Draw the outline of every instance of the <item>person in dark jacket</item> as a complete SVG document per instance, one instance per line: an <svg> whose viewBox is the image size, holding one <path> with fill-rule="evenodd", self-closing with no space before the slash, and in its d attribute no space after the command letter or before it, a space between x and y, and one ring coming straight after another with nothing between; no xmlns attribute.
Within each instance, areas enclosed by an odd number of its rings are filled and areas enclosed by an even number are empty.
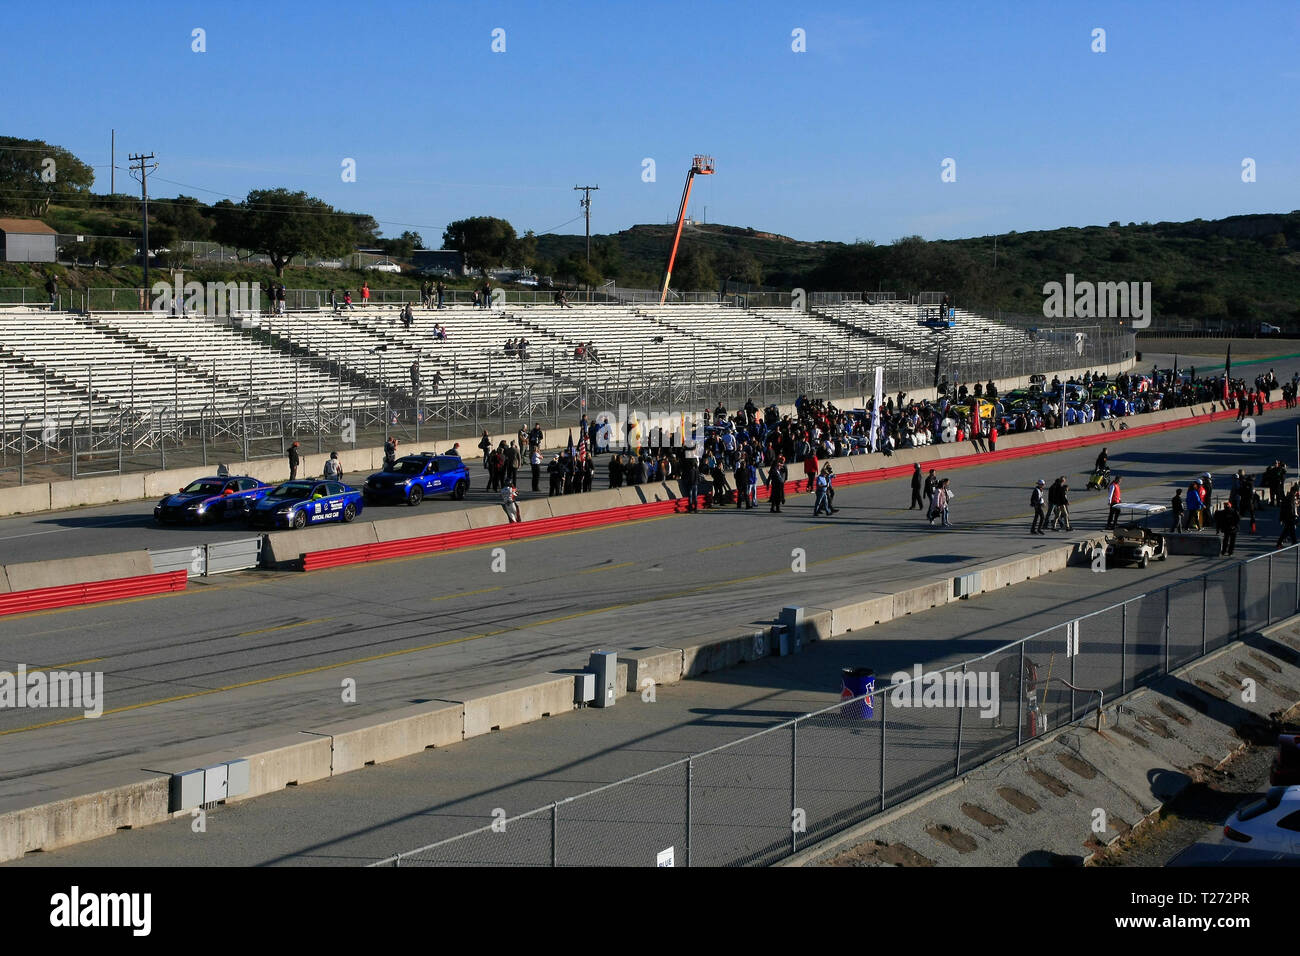
<svg viewBox="0 0 1300 956"><path fill-rule="evenodd" d="M1229 502L1224 504L1215 516L1216 530L1222 535L1221 556L1229 556L1233 554L1240 520L1237 510Z"/></svg>
<svg viewBox="0 0 1300 956"><path fill-rule="evenodd" d="M922 495L923 479L920 465L917 462L914 466L914 471L911 477L911 503L908 510L924 509L924 505Z"/></svg>
<svg viewBox="0 0 1300 956"><path fill-rule="evenodd" d="M785 502L785 484L788 478L788 470L786 466L784 456L779 456L773 466L769 469L768 478L770 513L781 513L781 507Z"/></svg>
<svg viewBox="0 0 1300 956"><path fill-rule="evenodd" d="M1292 544L1297 544L1296 528L1297 520L1297 498L1300 493L1293 492L1282 499L1280 519L1282 524L1282 530L1275 547L1277 549L1281 548L1284 540L1289 537Z"/></svg>
<svg viewBox="0 0 1300 956"><path fill-rule="evenodd" d="M1047 500L1045 492L1045 483L1044 479L1039 479L1031 493L1031 506L1034 510L1034 516L1031 522L1031 534L1046 535L1044 528L1047 518Z"/></svg>
<svg viewBox="0 0 1300 956"><path fill-rule="evenodd" d="M299 442L294 440L288 451L288 460L290 472L289 480L296 479L301 459L299 451Z"/></svg>
<svg viewBox="0 0 1300 956"><path fill-rule="evenodd" d="M1183 498L1183 490L1180 488L1176 490L1171 502L1171 510L1172 518L1169 530L1172 533L1182 530L1185 522L1185 506Z"/></svg>

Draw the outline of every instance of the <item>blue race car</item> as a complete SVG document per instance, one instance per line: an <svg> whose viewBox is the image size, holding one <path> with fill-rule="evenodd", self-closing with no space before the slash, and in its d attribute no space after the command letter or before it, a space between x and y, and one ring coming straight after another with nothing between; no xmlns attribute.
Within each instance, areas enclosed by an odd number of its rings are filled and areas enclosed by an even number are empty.
<svg viewBox="0 0 1300 956"><path fill-rule="evenodd" d="M270 486L254 478L246 476L218 477L199 478L176 493L163 498L154 509L154 519L161 523L200 523L223 520L244 515L250 507L271 490Z"/></svg>
<svg viewBox="0 0 1300 956"><path fill-rule="evenodd" d="M301 479L286 482L271 490L253 506L248 515L249 523L255 527L292 528L300 529L311 523L350 522L363 510L362 496L360 492L340 482L320 479Z"/></svg>
<svg viewBox="0 0 1300 956"><path fill-rule="evenodd" d="M375 473L368 477L363 488L366 503L391 503L404 502L412 506L418 505L427 495L448 494L458 501L464 497L470 486L468 470L460 456L421 453L402 457L396 461L392 470Z"/></svg>

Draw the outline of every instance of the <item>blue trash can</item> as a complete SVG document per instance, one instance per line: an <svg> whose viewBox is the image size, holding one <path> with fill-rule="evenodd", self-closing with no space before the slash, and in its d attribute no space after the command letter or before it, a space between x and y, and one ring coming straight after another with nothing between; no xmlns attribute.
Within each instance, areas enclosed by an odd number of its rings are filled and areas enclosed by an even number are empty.
<svg viewBox="0 0 1300 956"><path fill-rule="evenodd" d="M875 677L873 669L861 667L844 667L842 671L842 682L841 699L849 701L841 710L842 716L851 719L870 719L874 716L873 699L862 695L874 694L875 686ZM862 700L852 700L861 696Z"/></svg>

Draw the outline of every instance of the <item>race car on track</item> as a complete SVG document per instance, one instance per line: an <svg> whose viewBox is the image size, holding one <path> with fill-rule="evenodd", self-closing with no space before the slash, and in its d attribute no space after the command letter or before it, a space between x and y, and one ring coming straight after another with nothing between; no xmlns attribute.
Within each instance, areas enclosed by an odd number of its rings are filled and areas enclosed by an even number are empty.
<svg viewBox="0 0 1300 956"><path fill-rule="evenodd" d="M221 477L216 476L197 479L174 494L165 497L154 507L154 518L161 523L200 523L225 520L245 515L249 508L271 490L270 486L254 478L246 476Z"/></svg>
<svg viewBox="0 0 1300 956"><path fill-rule="evenodd" d="M341 482L317 479L300 479L286 482L271 490L253 506L248 515L249 524L256 527L302 528L309 524L351 521L362 511L362 493Z"/></svg>
<svg viewBox="0 0 1300 956"><path fill-rule="evenodd" d="M402 502L414 506L430 495L448 494L455 500L463 499L470 486L468 470L461 457L453 455L439 455L428 453L420 453L402 457L396 461L391 471L386 470L369 475L363 487L363 494L367 504Z"/></svg>

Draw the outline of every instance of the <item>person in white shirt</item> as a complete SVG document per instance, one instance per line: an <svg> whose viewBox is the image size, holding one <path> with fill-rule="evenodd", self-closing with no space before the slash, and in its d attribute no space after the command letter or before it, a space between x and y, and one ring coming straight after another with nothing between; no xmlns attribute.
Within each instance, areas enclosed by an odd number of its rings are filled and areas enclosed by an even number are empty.
<svg viewBox="0 0 1300 956"><path fill-rule="evenodd" d="M343 472L342 473L341 463L338 458L338 452L331 452L330 458L325 462L323 472L323 477L328 480L341 480Z"/></svg>
<svg viewBox="0 0 1300 956"><path fill-rule="evenodd" d="M514 523L522 521L517 500L517 492L513 483L504 482L501 493L501 505L508 518L509 523Z"/></svg>

